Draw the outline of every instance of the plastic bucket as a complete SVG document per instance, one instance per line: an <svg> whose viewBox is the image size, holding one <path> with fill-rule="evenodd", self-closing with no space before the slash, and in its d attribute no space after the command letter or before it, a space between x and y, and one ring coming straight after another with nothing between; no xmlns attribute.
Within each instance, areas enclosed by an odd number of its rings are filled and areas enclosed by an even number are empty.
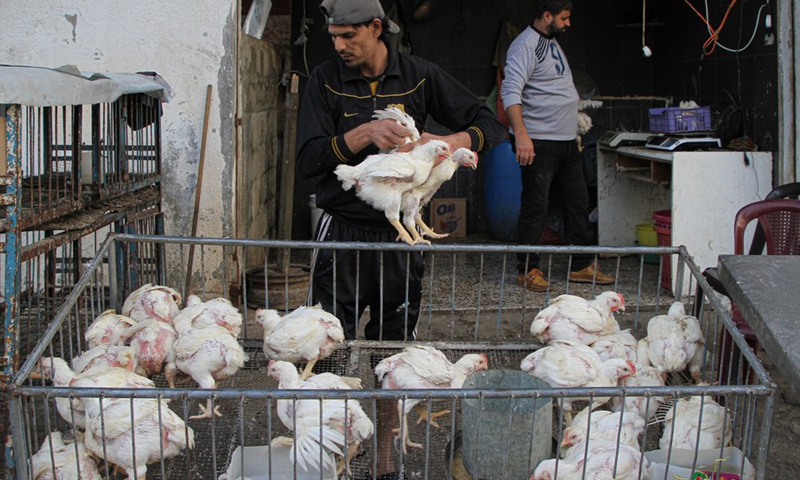
<svg viewBox="0 0 800 480"><path fill-rule="evenodd" d="M658 246L657 234L655 232L653 224L649 223L641 224L636 226L637 230L637 238L639 245L645 246L649 246L653 247Z"/></svg>
<svg viewBox="0 0 800 480"><path fill-rule="evenodd" d="M485 480L516 479L528 479L541 460L552 457L552 398L465 398L462 402L462 444L463 463L468 472L474 477ZM490 370L474 373L467 378L462 387L466 389L498 390L507 389L530 389L534 390L550 388L547 383L524 372L511 370Z"/></svg>
<svg viewBox="0 0 800 480"><path fill-rule="evenodd" d="M653 212L653 217L655 222L654 229L657 235L657 240L658 246L671 246L671 210L660 210ZM661 282L661 286L671 292L671 254L663 254L661 261L662 267Z"/></svg>
<svg viewBox="0 0 800 480"><path fill-rule="evenodd" d="M500 241L516 242L516 227L520 208L522 188L520 169L512 150L510 142L506 140L483 154L481 163L484 173L484 209L487 222L487 228L490 238Z"/></svg>

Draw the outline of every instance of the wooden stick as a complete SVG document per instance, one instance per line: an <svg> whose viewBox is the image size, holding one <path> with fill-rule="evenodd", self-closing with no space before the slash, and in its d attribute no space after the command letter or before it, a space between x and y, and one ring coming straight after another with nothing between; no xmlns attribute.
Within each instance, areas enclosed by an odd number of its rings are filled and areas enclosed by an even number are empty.
<svg viewBox="0 0 800 480"><path fill-rule="evenodd" d="M205 152L206 148L208 127L212 93L212 85L208 84L207 88L206 101L200 153L197 178L191 236L195 237L197 233L197 229L203 178ZM184 293L184 300L190 293L193 265L194 243L189 243L189 250L186 281Z"/></svg>
<svg viewBox="0 0 800 480"><path fill-rule="evenodd" d="M293 73L288 91L286 92L285 107L286 114L285 119L283 150L283 159L281 173L281 187L279 215L279 238L291 241L293 212L293 199L295 172L296 129L298 114L298 105L299 77ZM278 271L285 272L290 268L290 252L287 248L281 251Z"/></svg>

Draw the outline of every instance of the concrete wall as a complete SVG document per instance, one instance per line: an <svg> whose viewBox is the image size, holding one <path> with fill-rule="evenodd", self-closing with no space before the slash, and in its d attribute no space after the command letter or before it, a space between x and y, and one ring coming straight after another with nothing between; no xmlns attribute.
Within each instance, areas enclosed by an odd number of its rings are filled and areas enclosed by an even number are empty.
<svg viewBox="0 0 800 480"><path fill-rule="evenodd" d="M236 214L234 190L234 135L236 40L238 20L235 16L237 2L193 1L166 2L155 0L89 2L77 0L27 0L3 2L0 29L3 34L3 63L53 67L74 63L81 71L114 72L156 71L170 83L175 93L173 101L164 105L163 128L163 208L167 234L188 235L191 230L207 85L214 86L210 112L198 236L233 236L233 220ZM175 258L168 272L170 279L183 270ZM218 264L217 259L206 258L204 264L211 268Z"/></svg>

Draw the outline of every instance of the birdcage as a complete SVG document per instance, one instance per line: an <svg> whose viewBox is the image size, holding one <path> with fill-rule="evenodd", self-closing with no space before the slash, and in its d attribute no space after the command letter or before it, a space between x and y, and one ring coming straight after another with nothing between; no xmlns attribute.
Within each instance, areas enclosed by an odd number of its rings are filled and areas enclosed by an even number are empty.
<svg viewBox="0 0 800 480"><path fill-rule="evenodd" d="M329 243L123 235L110 236L91 260L15 378L11 391L14 473L18 479L32 478L34 454L51 443L48 433L75 431L76 439L88 434L70 426L76 409L62 399L90 401L103 406L91 418L102 447L97 455L110 461L96 468L108 475L119 462L129 476L153 478L269 478L263 473L288 467L289 478L329 478L337 475L304 470L277 440L297 433L297 423L284 424L277 413L278 404L289 402L297 412L301 405L315 405L319 416L335 401L358 402L374 426L396 421L400 440L405 433L423 448L393 446L392 434L375 434L356 446L346 440L338 453L353 459L337 478L377 478L390 465L406 478L512 478L508 472L522 471L528 479L544 456L554 459L563 478L581 478L581 472L566 473L568 469L600 456L590 445L561 459L567 447L561 442L570 403L574 412L596 401L602 403L593 416L624 400L643 399L648 418L635 438L635 470L624 478L643 478L659 465L663 474L716 468L737 469L746 478L764 478L775 387L683 247L628 248L441 244L411 247L401 244ZM358 319L359 338L344 343L329 357L317 363L316 371L360 378L363 389L281 389L268 374L268 361L262 350L262 329L256 322L244 274L255 267L270 268L270 257L287 253L293 263L309 263L314 249L321 247L375 256L369 268L382 270L384 254L422 255L425 264L416 340L379 341L362 338L370 307ZM223 292L204 291L205 281L195 282L195 293L205 300L221 295L238 304L244 320L238 341L249 357L237 372L210 389L199 389L193 379L178 380L176 388L169 388L163 375L154 375L155 388L59 387L30 375L55 356L69 362L86 348L83 333L101 311L120 308L124 299L138 286L155 281L176 288L183 284L188 247L193 245L207 279L222 278ZM643 325L677 301L691 311L699 302L698 321L706 341L698 351L698 385L681 372L672 372L664 386L535 387L518 379L523 358L544 348L529 332L535 315L561 293L591 298L608 289L623 293L626 309L615 317L639 339L647 334ZM490 371L512 380L483 383L473 374L462 388L381 389L374 372L376 362L413 344L434 346L453 362L466 353L485 353ZM717 405L725 413L714 419L702 407L697 424L720 423L725 445L688 451L671 447L671 439L683 431L668 413L670 406L694 397L702 405ZM129 427L150 401L161 432L167 439L166 417L180 416L178 439L193 435L194 447L168 451L165 445L143 443L146 432ZM588 254L617 279L613 285L579 284L567 282L571 263L578 254ZM548 292L530 292L516 283L518 254L540 253L540 267L551 281ZM739 345L737 369L721 378L718 331L725 328ZM675 293L660 287L660 265L644 263L644 255L671 255L679 279ZM421 400L423 412L442 414L434 421L400 423L398 409ZM221 416L193 420L199 403L218 410ZM611 468L622 470L625 447L616 447ZM322 448L310 455L324 466L334 450ZM140 268L139 252L158 251L147 268ZM115 442L110 431L131 437L126 449ZM124 460L138 454L151 456L134 467ZM222 267L207 266L202 258L223 258ZM261 308L275 307L273 298L260 296ZM684 274L691 279L689 290L681 291ZM323 443L325 432L314 430L311 436ZM698 284L703 297L687 297ZM80 449L69 443L66 455L75 455ZM378 306L371 321L382 321ZM299 456L297 442L287 448ZM54 468L48 455L43 468Z"/></svg>
<svg viewBox="0 0 800 480"><path fill-rule="evenodd" d="M163 231L157 218L160 208L160 129L161 101L169 99L164 87L149 77L132 74L87 74L68 67L57 69L3 65L0 69L0 138L0 261L4 274L0 279L0 292L4 300L0 306L3 319L3 346L0 350L0 385L5 390L23 358L31 352L55 313L72 290L88 261L93 258L108 233L131 228L140 233L156 234ZM0 408L0 436L5 438L8 431L7 408Z"/></svg>

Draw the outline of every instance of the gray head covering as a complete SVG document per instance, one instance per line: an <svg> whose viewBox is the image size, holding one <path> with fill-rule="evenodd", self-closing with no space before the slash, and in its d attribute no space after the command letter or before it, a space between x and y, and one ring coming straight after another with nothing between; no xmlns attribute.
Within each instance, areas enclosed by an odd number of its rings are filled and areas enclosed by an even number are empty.
<svg viewBox="0 0 800 480"><path fill-rule="evenodd" d="M381 5L379 0L323 0L319 8L326 17L326 23L330 25L352 25L359 24L370 21L375 18L381 19L384 24L384 29L390 33L398 33L400 30L399 26L387 18Z"/></svg>

